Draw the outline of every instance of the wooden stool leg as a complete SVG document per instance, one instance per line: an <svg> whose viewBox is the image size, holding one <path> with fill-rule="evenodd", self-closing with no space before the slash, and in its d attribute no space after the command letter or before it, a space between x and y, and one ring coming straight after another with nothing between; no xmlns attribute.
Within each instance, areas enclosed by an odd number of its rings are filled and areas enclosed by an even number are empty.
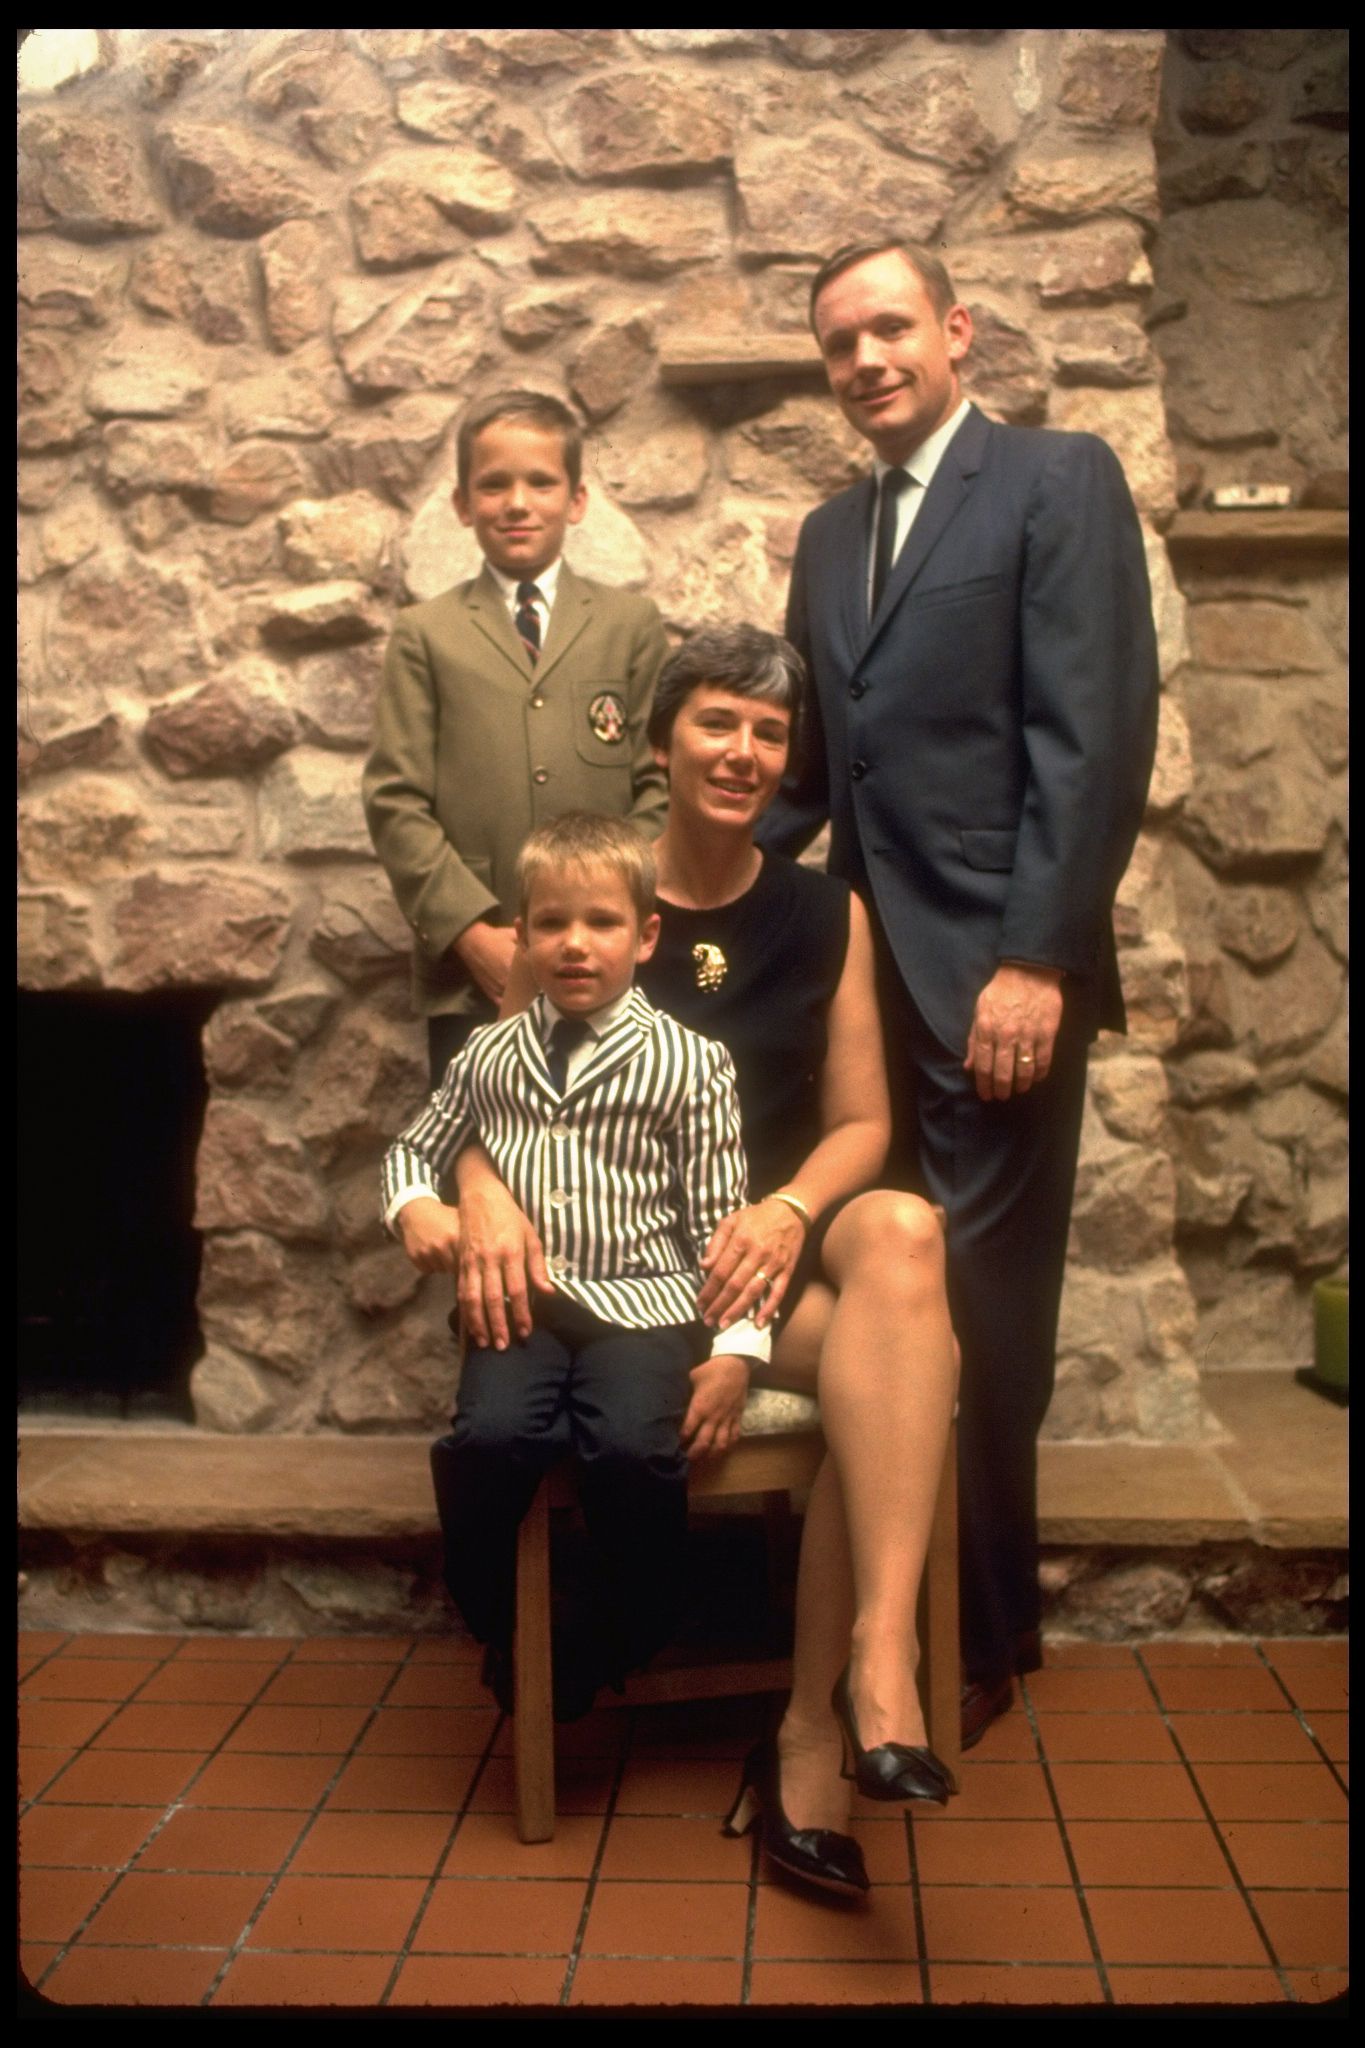
<svg viewBox="0 0 1365 2048"><path fill-rule="evenodd" d="M514 1666L515 1710L513 1722L515 1795L518 1836L524 1842L546 1841L553 1837L555 1812L549 1540L550 1518L548 1484L542 1483L523 1521L518 1535Z"/></svg>
<svg viewBox="0 0 1365 2048"><path fill-rule="evenodd" d="M919 1637L922 1663L922 1687L929 1745L957 1781L961 1772L961 1692L957 1534L957 1421L951 1425L939 1487L922 1591Z"/></svg>

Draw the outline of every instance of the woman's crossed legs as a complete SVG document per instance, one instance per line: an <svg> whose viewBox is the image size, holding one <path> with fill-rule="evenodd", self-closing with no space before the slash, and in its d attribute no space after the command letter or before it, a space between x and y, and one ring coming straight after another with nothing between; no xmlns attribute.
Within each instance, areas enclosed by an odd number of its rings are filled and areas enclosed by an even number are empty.
<svg viewBox="0 0 1365 2048"><path fill-rule="evenodd" d="M778 1338L765 1382L818 1396L828 1452L813 1487L805 1519L798 1581L793 1691L779 1734L784 1808L793 1827L845 1827L849 1794L840 1779L840 1737L830 1704L831 1691L846 1663L860 1740L868 1748L889 1741L921 1746L927 1737L917 1686L916 1605L956 1393L957 1357L945 1291L943 1233L936 1213L917 1196L874 1190L843 1207L826 1234L821 1256L824 1278L807 1285Z"/></svg>

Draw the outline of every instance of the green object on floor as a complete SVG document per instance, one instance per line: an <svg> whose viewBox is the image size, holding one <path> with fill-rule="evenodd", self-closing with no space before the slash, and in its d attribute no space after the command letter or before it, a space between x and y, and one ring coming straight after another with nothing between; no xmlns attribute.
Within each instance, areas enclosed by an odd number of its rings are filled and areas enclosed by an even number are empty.
<svg viewBox="0 0 1365 2048"><path fill-rule="evenodd" d="M1295 1378L1341 1405L1347 1405L1349 1400L1349 1286L1347 1280L1330 1279L1316 1282L1313 1293L1314 1310L1315 1360L1313 1367L1298 1371Z"/></svg>

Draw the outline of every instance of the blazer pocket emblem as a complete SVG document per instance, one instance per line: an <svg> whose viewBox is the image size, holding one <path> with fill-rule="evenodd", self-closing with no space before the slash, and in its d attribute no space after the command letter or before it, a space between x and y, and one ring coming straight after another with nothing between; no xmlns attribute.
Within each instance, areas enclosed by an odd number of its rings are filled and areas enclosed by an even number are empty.
<svg viewBox="0 0 1365 2048"><path fill-rule="evenodd" d="M606 690L597 694L588 705L587 716L590 729L598 740L608 745L617 745L625 738L627 727L625 702L616 691Z"/></svg>

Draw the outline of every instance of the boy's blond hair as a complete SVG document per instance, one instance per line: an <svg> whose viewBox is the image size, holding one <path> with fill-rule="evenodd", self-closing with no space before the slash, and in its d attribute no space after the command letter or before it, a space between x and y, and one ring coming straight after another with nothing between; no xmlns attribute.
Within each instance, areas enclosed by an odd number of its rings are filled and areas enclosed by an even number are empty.
<svg viewBox="0 0 1365 2048"><path fill-rule="evenodd" d="M490 394L472 403L461 417L457 430L457 482L461 491L468 491L472 470L476 437L488 427L506 420L522 420L541 430L559 435L565 470L572 488L576 491L581 483L583 446L581 425L569 407L550 393L518 388Z"/></svg>
<svg viewBox="0 0 1365 2048"><path fill-rule="evenodd" d="M570 866L605 868L623 882L641 924L653 913L655 903L656 871L652 848L638 830L625 819L572 811L534 830L521 847L516 866L520 914L525 919L535 883Z"/></svg>

